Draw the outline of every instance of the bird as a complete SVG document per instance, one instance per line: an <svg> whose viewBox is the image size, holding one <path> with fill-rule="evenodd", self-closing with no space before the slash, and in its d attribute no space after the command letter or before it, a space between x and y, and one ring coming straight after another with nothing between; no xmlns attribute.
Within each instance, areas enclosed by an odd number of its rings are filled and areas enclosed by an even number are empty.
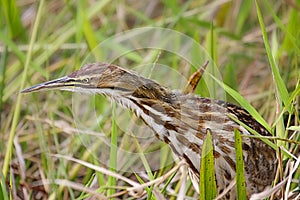
<svg viewBox="0 0 300 200"><path fill-rule="evenodd" d="M157 138L169 145L174 154L186 162L191 179L197 192L199 186L201 151L208 129L211 134L213 142L213 148L215 172L215 177L218 194L222 193L232 182L236 175L236 166L235 149L234 130L238 130L242 135L251 136L252 134L243 126L235 121L230 116L234 117L263 136L271 136L268 130L253 118L244 108L228 102L199 96L198 95L170 89L161 85L154 80L143 77L136 73L113 64L101 62L92 63L86 64L78 70L66 76L30 87L20 92L25 93L54 89L64 90L86 94L100 94L106 96L111 100L135 113L137 117L141 118L144 123L151 128ZM243 137L242 142L244 169L244 173L246 184L246 194L248 199L253 194L261 192L271 185L274 179L276 170L276 153L274 149L260 139L253 137ZM236 199L236 189L232 188L225 196L224 199Z"/></svg>

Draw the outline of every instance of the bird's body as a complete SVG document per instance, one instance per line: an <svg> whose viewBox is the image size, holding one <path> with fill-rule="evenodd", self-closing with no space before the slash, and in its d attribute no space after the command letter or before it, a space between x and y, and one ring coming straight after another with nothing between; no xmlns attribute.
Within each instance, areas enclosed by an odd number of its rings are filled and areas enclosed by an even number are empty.
<svg viewBox="0 0 300 200"><path fill-rule="evenodd" d="M254 130L264 136L270 136L269 132L252 117L247 111L240 107L226 102L204 98L191 94L187 94L177 91L173 91L160 85L152 80L144 78L134 73L114 65L102 63L86 64L84 67L68 76L59 79L34 86L23 91L24 92L38 91L38 90L53 88L91 93L89 92L104 94L123 106L130 109L150 127L158 138L168 144L176 155L187 162L194 182L199 182L199 172L202 146L208 129L211 132L214 146L215 168L215 172L218 191L220 193L234 180L236 172L235 163L234 129L238 129L243 135L251 135L244 127L234 121L231 117L234 117ZM245 166L245 173L247 193L248 198L251 194L263 191L267 186L271 185L275 175L276 163L276 156L274 150L258 138L243 137L243 154ZM230 199L235 199L235 189L233 189L224 197Z"/></svg>

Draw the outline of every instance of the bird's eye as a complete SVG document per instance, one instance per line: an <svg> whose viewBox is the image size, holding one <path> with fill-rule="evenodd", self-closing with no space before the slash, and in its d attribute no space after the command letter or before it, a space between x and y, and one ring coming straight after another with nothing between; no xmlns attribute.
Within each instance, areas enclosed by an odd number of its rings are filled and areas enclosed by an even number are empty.
<svg viewBox="0 0 300 200"><path fill-rule="evenodd" d="M86 78L81 80L83 81L81 82L85 83L89 83L89 78Z"/></svg>

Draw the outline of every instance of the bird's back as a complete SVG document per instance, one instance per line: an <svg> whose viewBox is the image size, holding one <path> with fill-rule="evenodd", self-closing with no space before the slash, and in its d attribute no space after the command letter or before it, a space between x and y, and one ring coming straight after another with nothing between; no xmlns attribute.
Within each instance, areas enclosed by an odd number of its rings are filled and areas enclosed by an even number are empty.
<svg viewBox="0 0 300 200"><path fill-rule="evenodd" d="M259 133L264 136L270 136L269 132L250 115L245 109L230 103L224 101L214 100L207 98L202 98L192 94L187 95L180 92L172 92L168 102L155 103L155 101L146 98L141 100L143 104L147 104L154 110L162 115L152 114L154 122L162 124L164 128L158 129L153 128L158 138L167 143L178 156L184 159L188 163L194 182L198 182L199 178L199 174L202 145L208 128L212 135L214 147L215 166L215 170L218 192L221 193L235 178L236 171L234 130L237 129L244 135L252 135L244 127L232 120L229 116L235 117L240 121ZM276 163L276 158L275 151L261 140L256 138L250 138L246 136L243 139L243 154L245 166L245 174L247 190L247 196L263 191L266 187L271 185L275 175ZM232 189L225 198L235 199L235 189Z"/></svg>

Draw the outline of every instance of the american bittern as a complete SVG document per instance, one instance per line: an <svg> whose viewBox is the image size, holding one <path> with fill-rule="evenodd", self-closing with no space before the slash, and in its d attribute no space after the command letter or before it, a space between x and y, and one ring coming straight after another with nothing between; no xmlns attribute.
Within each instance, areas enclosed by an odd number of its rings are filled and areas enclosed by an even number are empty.
<svg viewBox="0 0 300 200"><path fill-rule="evenodd" d="M92 93L102 94L109 97L114 100L119 104L131 110L147 124L154 132L157 137L169 145L174 153L186 161L189 167L190 174L194 182L199 182L199 174L201 151L203 143L208 128L212 135L214 145L215 167L215 175L219 194L234 180L236 173L234 130L236 129L245 135L252 135L245 128L234 121L228 114L234 116L240 121L259 133L263 136L270 136L269 132L260 124L244 109L238 106L223 101L204 98L191 94L185 94L181 92L170 90L149 79L144 78L130 71L126 70L114 65L103 63L95 63L91 64L87 64L80 69L67 76L31 87L22 91L24 93L49 89L54 89L67 90L75 92ZM245 166L245 172L247 196L263 191L267 186L271 185L275 175L276 158L274 150L269 146L257 138L243 137L243 154ZM232 189L226 196L226 198L235 199L236 195L235 189Z"/></svg>

